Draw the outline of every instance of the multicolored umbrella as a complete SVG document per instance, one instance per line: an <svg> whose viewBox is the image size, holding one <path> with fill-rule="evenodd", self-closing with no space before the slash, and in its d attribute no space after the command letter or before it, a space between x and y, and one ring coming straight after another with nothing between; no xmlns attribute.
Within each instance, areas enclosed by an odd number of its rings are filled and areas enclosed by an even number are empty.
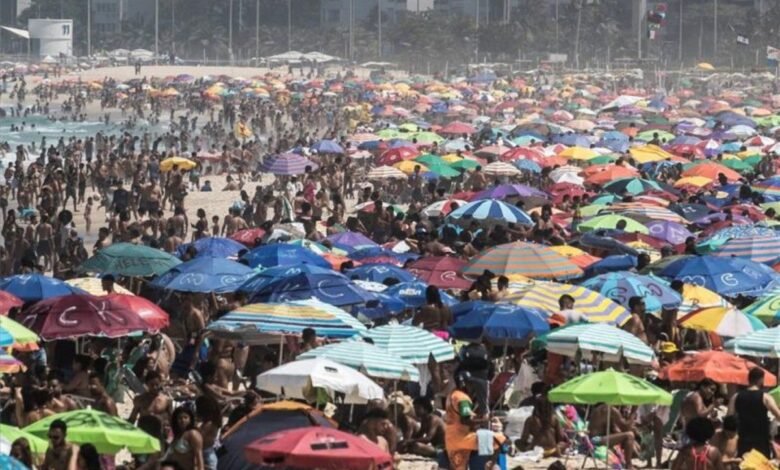
<svg viewBox="0 0 780 470"><path fill-rule="evenodd" d="M462 270L465 275L481 275L486 269L497 275L506 275L519 274L535 279L552 279L563 280L581 276L583 271L568 259L560 255L546 246L531 243L515 242L494 247L483 252L472 259L467 267Z"/></svg>
<svg viewBox="0 0 780 470"><path fill-rule="evenodd" d="M78 269L82 272L107 273L125 276L138 277L144 277L162 274L182 262L179 259L161 250L142 245L137 245L129 243L116 243L102 249L93 256L85 261Z"/></svg>
<svg viewBox="0 0 780 470"><path fill-rule="evenodd" d="M571 295L575 300L574 311L584 317L591 323L607 323L620 326L629 320L630 314L624 307L610 299L605 297L598 293L581 286L548 282L536 282L532 288L523 293L518 294L507 299L513 303L522 306L542 309L551 314L560 312L559 300L562 295Z"/></svg>
<svg viewBox="0 0 780 470"><path fill-rule="evenodd" d="M467 222L474 221L491 224L510 224L532 225L533 221L525 212L518 208L497 200L481 200L471 202L451 212L447 217L447 221L463 221Z"/></svg>
<svg viewBox="0 0 780 470"><path fill-rule="evenodd" d="M678 310L679 317L697 310L715 307L720 307L733 308L732 304L716 293L704 287L691 284L684 284L682 295L683 301Z"/></svg>
<svg viewBox="0 0 780 470"><path fill-rule="evenodd" d="M377 346L363 341L347 341L344 342L326 345L310 350L299 355L297 359L325 358L356 369L371 377L393 380L403 380L417 382L419 378L419 372L412 363L400 358Z"/></svg>
<svg viewBox="0 0 780 470"><path fill-rule="evenodd" d="M744 313L760 319L766 324L771 325L776 325L780 320L780 294L774 294L756 299L756 301L747 307L743 309Z"/></svg>
<svg viewBox="0 0 780 470"><path fill-rule="evenodd" d="M550 249L570 260L574 264L582 269L584 269L596 262L601 260L601 258L590 254L576 247L565 245L557 245L555 246L551 246Z"/></svg>
<svg viewBox="0 0 780 470"><path fill-rule="evenodd" d="M307 168L312 171L317 170L319 165L313 162L301 155L294 153L284 153L266 158L260 167L263 171L277 175L299 175L305 173Z"/></svg>
<svg viewBox="0 0 780 470"><path fill-rule="evenodd" d="M0 374L14 374L26 371L25 365L20 361L12 356L0 350Z"/></svg>
<svg viewBox="0 0 780 470"><path fill-rule="evenodd" d="M362 337L371 339L374 345L386 350L394 356L404 359L414 364L427 364L431 355L438 362L443 362L454 359L455 355L453 346L432 333L417 327L396 324L390 323L361 333Z"/></svg>
<svg viewBox="0 0 780 470"><path fill-rule="evenodd" d="M611 193L619 195L626 193L635 195L650 191L662 191L662 188L656 181L639 178L625 178L610 182L604 185L603 189Z"/></svg>
<svg viewBox="0 0 780 470"><path fill-rule="evenodd" d="M421 213L426 216L431 217L443 217L449 214L454 210L469 203L467 201L455 199L447 199L435 202L422 209Z"/></svg>
<svg viewBox="0 0 780 470"><path fill-rule="evenodd" d="M581 285L612 299L628 308L629 300L635 296L643 298L648 311L653 312L659 311L664 307L675 308L683 302L680 295L661 280L653 277L627 272L614 272L596 276L585 281Z"/></svg>
<svg viewBox="0 0 780 470"><path fill-rule="evenodd" d="M712 332L724 337L739 337L760 330L766 329L766 327L759 319L746 314L735 308L716 307L694 311L681 318L679 322L682 327Z"/></svg>
<svg viewBox="0 0 780 470"><path fill-rule="evenodd" d="M314 328L318 336L328 338L348 338L366 330L365 326L343 310L316 300L311 299L302 301L292 301L284 303L249 304L230 312L207 326L208 330L218 335L249 340L254 337L273 335L300 335L305 328Z"/></svg>
<svg viewBox="0 0 780 470"><path fill-rule="evenodd" d="M39 338L34 332L8 317L0 315L0 338L5 332L12 340L2 346L10 346L12 350L25 351L30 351L37 350Z"/></svg>
<svg viewBox="0 0 780 470"><path fill-rule="evenodd" d="M758 357L763 357L780 358L780 327L774 327L749 333L743 336L728 341L724 346L726 350L739 355Z"/></svg>
<svg viewBox="0 0 780 470"><path fill-rule="evenodd" d="M774 236L770 237L758 237L731 239L716 249L713 255L728 257L734 256L738 257L747 258L753 261L761 263L772 261L780 257L780 236Z"/></svg>
<svg viewBox="0 0 780 470"><path fill-rule="evenodd" d="M713 380L718 383L748 386L748 372L758 366L754 363L736 356L730 353L719 351L703 351L687 356L662 369L659 374L660 378L674 382L697 383L706 378ZM775 375L765 370L764 386L771 387L778 383Z"/></svg>
<svg viewBox="0 0 780 470"><path fill-rule="evenodd" d="M634 364L649 364L656 358L653 350L638 338L630 333L609 324L599 323L601 324L573 324L552 331L544 336L545 347L548 351L574 358L578 351L598 352L604 354L607 361L616 362L622 357Z"/></svg>

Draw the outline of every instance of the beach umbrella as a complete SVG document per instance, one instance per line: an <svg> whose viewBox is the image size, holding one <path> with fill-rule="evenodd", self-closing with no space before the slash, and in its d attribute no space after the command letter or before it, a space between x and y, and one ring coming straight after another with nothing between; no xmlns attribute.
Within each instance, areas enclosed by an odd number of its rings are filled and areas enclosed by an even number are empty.
<svg viewBox="0 0 780 470"><path fill-rule="evenodd" d="M601 403L613 406L636 405L650 404L671 405L672 401L672 395L663 389L635 376L609 369L605 371L595 372L581 375L549 391L548 397L551 402L587 405L595 405Z"/></svg>
<svg viewBox="0 0 780 470"><path fill-rule="evenodd" d="M337 392L345 395L344 402L348 404L364 403L370 400L384 399L384 393L381 387L361 373L354 369L324 358L315 358L290 362L269 370L258 375L256 379L256 387L261 390L288 398L313 401L316 396L316 388L323 389L332 397Z"/></svg>
<svg viewBox="0 0 780 470"><path fill-rule="evenodd" d="M582 270L566 258L547 247L539 244L520 242L514 242L497 246L484 251L472 259L468 266L462 270L465 275L481 275L485 270L489 270L497 275L503 275L520 274L535 279L557 279L561 280L573 278L582 275Z"/></svg>
<svg viewBox="0 0 780 470"><path fill-rule="evenodd" d="M124 420L93 409L81 409L73 411L55 414L42 419L22 429L40 438L47 438L50 424L55 420L63 420L67 426L67 441L78 444L92 443L100 454L114 455L125 449L134 454L149 454L160 451L160 443L159 439L146 433Z"/></svg>
<svg viewBox="0 0 780 470"><path fill-rule="evenodd" d="M617 225L622 222L625 222L625 227L624 231L646 234L650 234L647 227L633 219L615 214L605 214L603 215L595 216L577 225L577 230L582 232L600 230L611 230L616 229Z"/></svg>
<svg viewBox="0 0 780 470"><path fill-rule="evenodd" d="M324 345L300 354L297 358L302 359L324 358L353 368L364 373L370 377L392 380L419 381L419 372L412 363L393 355L385 350L374 345L363 341L347 341L339 343Z"/></svg>
<svg viewBox="0 0 780 470"><path fill-rule="evenodd" d="M9 455L4 454L0 454L0 468L3 468L5 470L30 470L28 467Z"/></svg>
<svg viewBox="0 0 780 470"><path fill-rule="evenodd" d="M636 267L638 261L636 256L629 254L618 254L607 256L600 260L595 262L587 267L584 274L586 278L607 273L631 270Z"/></svg>
<svg viewBox="0 0 780 470"><path fill-rule="evenodd" d="M383 292L385 295L402 300L406 304L407 308L418 308L423 306L427 303L426 294L427 284L418 280L408 282L403 282L392 286ZM440 291L441 300L445 306L450 306L455 305L458 301L457 299L443 291Z"/></svg>
<svg viewBox="0 0 780 470"><path fill-rule="evenodd" d="M533 197L543 199L547 199L548 197L546 193L535 188L521 184L502 184L485 190L481 191L474 196L472 200L495 199L504 199L512 197L526 198Z"/></svg>
<svg viewBox="0 0 780 470"><path fill-rule="evenodd" d="M255 248L242 256L242 260L248 263L251 268L260 268L267 269L271 268L293 266L301 264L305 264L328 269L331 265L322 256L318 255L312 251L301 246L283 243L275 243L267 245L262 245Z"/></svg>
<svg viewBox="0 0 780 470"><path fill-rule="evenodd" d="M367 180L400 179L407 180L407 175L403 172L395 167L389 166L381 166L370 169L366 177Z"/></svg>
<svg viewBox="0 0 780 470"><path fill-rule="evenodd" d="M371 247L378 246L378 244L364 235L358 232L348 231L328 236L327 238L333 245L349 251L360 249L366 247Z"/></svg>
<svg viewBox="0 0 780 470"><path fill-rule="evenodd" d="M497 200L480 200L468 203L451 212L447 217L447 220L452 222L457 221L468 223L472 221L476 221L480 223L494 224L505 224L509 223L527 225L533 225L531 218L523 211L516 207Z"/></svg>
<svg viewBox="0 0 780 470"><path fill-rule="evenodd" d="M285 153L268 157L261 163L261 170L276 175L299 175L305 173L308 167L311 171L317 170L319 166L305 157L295 153Z"/></svg>
<svg viewBox="0 0 780 470"><path fill-rule="evenodd" d="M480 342L486 339L498 346L505 345L521 345L526 344L530 336L549 332L549 326L546 313L538 309L524 307L508 304L481 303L477 304L469 303L467 311L462 312L457 308L452 308L456 319L449 329L452 336L456 339L464 341ZM465 304L458 304L460 308Z"/></svg>
<svg viewBox="0 0 780 470"><path fill-rule="evenodd" d="M600 171L588 174L585 179L585 182L594 185L602 185L618 179L624 179L638 176L638 171L630 167L626 167L615 165L610 165L606 168L605 168Z"/></svg>
<svg viewBox="0 0 780 470"><path fill-rule="evenodd" d="M467 264L463 259L446 256L437 256L435 257L426 257L418 259L410 263L406 268L410 272L418 278L428 284L444 289L469 289L474 282L463 277L459 273Z"/></svg>
<svg viewBox="0 0 780 470"><path fill-rule="evenodd" d="M264 237L266 232L261 228L247 228L234 233L229 238L246 246L252 248L259 244L258 240L262 241L263 237Z"/></svg>
<svg viewBox="0 0 780 470"><path fill-rule="evenodd" d="M661 186L656 182L657 181L633 177L634 178L625 178L613 181L604 185L602 190L619 195L626 193L636 195L650 191L662 191Z"/></svg>
<svg viewBox="0 0 780 470"><path fill-rule="evenodd" d="M509 176L513 176L521 174L520 170L511 164L499 161L497 161L486 165L483 169L483 171L486 176L492 177Z"/></svg>
<svg viewBox="0 0 780 470"><path fill-rule="evenodd" d="M599 153L592 149L578 146L572 146L561 151L558 156L566 158L573 160L589 160L592 158L599 156Z"/></svg>
<svg viewBox="0 0 780 470"><path fill-rule="evenodd" d="M435 202L422 209L421 213L428 217L442 217L447 215L457 208L467 204L468 202L464 200L452 199L447 199Z"/></svg>
<svg viewBox="0 0 780 470"><path fill-rule="evenodd" d="M373 470L393 469L393 458L374 443L362 437L333 429L314 427L305 427L270 434L253 442L244 448L247 461L259 466L282 466L286 468L310 468L356 470L372 469Z"/></svg>
<svg viewBox="0 0 780 470"><path fill-rule="evenodd" d="M365 326L343 310L328 304L312 299L299 301L292 301L284 303L260 303L244 305L230 312L209 324L206 329L218 335L246 340L273 335L300 335L306 327L314 328L318 336L326 338L348 338L366 330Z"/></svg>
<svg viewBox="0 0 780 470"><path fill-rule="evenodd" d="M632 334L609 324L601 323L597 324L572 324L552 331L545 335L543 340L546 349L550 352L574 358L579 351L596 352L603 353L606 360L610 362L617 362L621 356L633 364L649 364L656 358L653 350L638 338Z"/></svg>
<svg viewBox="0 0 780 470"><path fill-rule="evenodd" d="M227 259L204 256L196 258L176 266L152 281L151 285L158 288L182 292L203 293L213 292L218 294L234 292L256 272L250 267Z"/></svg>
<svg viewBox="0 0 780 470"><path fill-rule="evenodd" d="M745 335L756 331L763 330L767 327L757 318L744 313L737 309L732 307L713 307L693 311L678 320L681 327L712 332L724 337L729 337L733 338Z"/></svg>
<svg viewBox="0 0 780 470"><path fill-rule="evenodd" d="M664 308L677 308L682 301L681 296L658 278L627 272L614 272L606 274L602 274L586 280L581 285L612 299L624 306L628 307L629 300L633 297L641 297L645 302L647 310L654 313Z"/></svg>
<svg viewBox="0 0 780 470"><path fill-rule="evenodd" d="M91 295L98 296L107 294L102 285L102 279L99 277L80 277L82 278L77 278L65 280L66 283L83 291ZM134 296L135 294L129 290L114 282L113 288L115 293Z"/></svg>
<svg viewBox="0 0 780 470"><path fill-rule="evenodd" d="M70 294L40 301L28 308L18 317L25 327L35 332L42 338L47 341L66 338L74 338L84 336L102 336L112 338L117 338L133 333L149 330L150 326L136 313L121 305L112 304L108 297L97 297L86 294Z"/></svg>
<svg viewBox="0 0 780 470"><path fill-rule="evenodd" d="M630 318L630 314L623 306L600 294L585 287L558 283L537 281L530 289L506 299L514 304L522 306L542 309L552 315L560 312L559 300L562 295L569 295L575 299L574 310L575 314L584 318L591 323L607 323L619 326L623 325Z"/></svg>
<svg viewBox="0 0 780 470"><path fill-rule="evenodd" d="M161 161L159 165L160 171L165 172L173 171L174 166L182 170L190 170L194 169L197 165L197 163L193 161L186 158L180 157L171 157Z"/></svg>
<svg viewBox="0 0 780 470"><path fill-rule="evenodd" d="M780 327L771 328L755 331L728 341L723 347L728 351L740 355L758 357L763 357L780 358Z"/></svg>
<svg viewBox="0 0 780 470"><path fill-rule="evenodd" d="M727 257L719 257L706 255L682 258L674 261L658 272L659 276L680 280L686 283L703 286L722 295L754 295L763 293L769 288L774 287L777 276L769 267L746 259Z"/></svg>
<svg viewBox="0 0 780 470"><path fill-rule="evenodd" d="M658 375L662 379L677 382L697 383L706 378L713 380L718 383L748 386L748 372L758 366L752 362L724 351L703 351L686 356L662 369ZM765 370L764 386L772 387L778 383L775 375Z"/></svg>
<svg viewBox="0 0 780 470"><path fill-rule="evenodd" d="M70 285L63 281L41 274L22 274L5 277L0 281L0 290L25 302L26 303L35 302L53 297L72 294L81 294L86 292L78 288ZM13 299L9 300L14 303Z"/></svg>
<svg viewBox="0 0 780 470"><path fill-rule="evenodd" d="M0 374L15 374L21 372L23 372L27 370L26 366L20 361L14 357L1 350L0 351Z"/></svg>
<svg viewBox="0 0 780 470"><path fill-rule="evenodd" d="M41 456L45 453L48 447L48 440L40 438L17 427L5 424L0 424L0 435L10 443L12 443L20 438L25 438L30 446L31 452L36 455ZM0 468L6 468L1 463L0 464Z"/></svg>
<svg viewBox="0 0 780 470"><path fill-rule="evenodd" d="M734 256L749 259L756 262L762 263L774 260L780 257L780 236L773 236L771 237L757 237L733 239L729 240L715 250L713 254L717 256L729 257Z"/></svg>
<svg viewBox="0 0 780 470"><path fill-rule="evenodd" d="M568 259L574 264L582 269L584 269L601 259L600 257L594 256L579 248L567 245L559 245L555 246L551 246L550 249Z"/></svg>
<svg viewBox="0 0 780 470"><path fill-rule="evenodd" d="M377 165L385 165L389 167L397 163L408 160L411 160L420 155L420 153L415 147L409 146L402 146L398 147L392 148L383 152L376 162Z"/></svg>
<svg viewBox="0 0 780 470"><path fill-rule="evenodd" d="M476 169L481 164L474 160L464 158L464 159L450 163L450 167L456 170L461 171L468 171Z"/></svg>
<svg viewBox="0 0 780 470"><path fill-rule="evenodd" d="M23 306L24 302L19 298L11 293L0 290L0 315L7 314L12 308L19 307Z"/></svg>
<svg viewBox="0 0 780 470"><path fill-rule="evenodd" d="M401 282L410 282L416 280L415 276L409 272L397 266L390 264L372 264L365 265L346 271L346 275L351 279L357 279L367 281L382 283L389 278L393 278Z"/></svg>
<svg viewBox="0 0 780 470"><path fill-rule="evenodd" d="M452 345L439 337L421 328L393 323L385 325L367 330L361 334L363 338L369 338L376 346L386 350L394 356L404 359L414 364L427 364L431 354L436 362L444 362L455 358L455 353ZM358 340L356 336L353 340Z"/></svg>
<svg viewBox="0 0 780 470"><path fill-rule="evenodd" d="M21 351L33 351L38 349L39 336L16 321L8 317L0 315L0 346L10 346L11 349Z"/></svg>
<svg viewBox="0 0 780 470"><path fill-rule="evenodd" d="M314 150L322 154L341 154L345 153L343 148L336 142L332 140L324 139L317 142L312 146L312 150Z"/></svg>
<svg viewBox="0 0 780 470"><path fill-rule="evenodd" d="M439 130L439 133L443 134L458 135L468 134L469 135L473 134L477 132L476 128L470 124L458 121L454 121L446 125Z"/></svg>
<svg viewBox="0 0 780 470"><path fill-rule="evenodd" d="M685 283L683 287L682 297L683 301L678 310L678 315L684 315L700 309L715 307L732 307L734 306L718 294L704 287Z"/></svg>
<svg viewBox="0 0 780 470"><path fill-rule="evenodd" d="M108 301L109 306L129 310L142 319L148 326L148 331L155 332L159 331L168 327L170 322L170 318L167 312L151 301L143 297L126 295L116 293L100 297L100 299Z"/></svg>
<svg viewBox="0 0 780 470"><path fill-rule="evenodd" d="M726 177L728 181L738 181L741 177L741 175L735 171L723 165L710 161L709 161L695 165L683 171L681 175L683 177L702 177L707 178L713 181L718 181L719 175L722 174Z"/></svg>
<svg viewBox="0 0 780 470"><path fill-rule="evenodd" d="M656 221L652 221L646 224L649 234L654 237L665 241L673 245L683 244L687 238L694 235L683 225L679 223L662 220L658 220Z"/></svg>
<svg viewBox="0 0 780 470"><path fill-rule="evenodd" d="M116 243L100 250L93 256L82 263L78 270L84 272L109 273L124 276L143 277L162 274L182 262L179 259L161 250L142 245L137 245L129 243Z"/></svg>
<svg viewBox="0 0 780 470"><path fill-rule="evenodd" d="M234 257L241 251L246 249L246 246L234 239L218 237L203 237L191 243L181 244L176 251L176 255L181 258L186 252L189 247L193 247L197 253L197 257L229 258Z"/></svg>
<svg viewBox="0 0 780 470"><path fill-rule="evenodd" d="M770 325L774 325L780 322L780 294L776 293L772 293L772 294L756 299L756 301L742 310L744 313L760 319L766 324Z"/></svg>

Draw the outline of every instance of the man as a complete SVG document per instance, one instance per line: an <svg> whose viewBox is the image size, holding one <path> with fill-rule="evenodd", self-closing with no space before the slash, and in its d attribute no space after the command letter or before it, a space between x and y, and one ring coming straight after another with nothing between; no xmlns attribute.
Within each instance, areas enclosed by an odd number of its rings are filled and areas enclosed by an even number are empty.
<svg viewBox="0 0 780 470"><path fill-rule="evenodd" d="M623 417L619 408L602 403L594 408L589 422L589 432L593 439L600 444L606 443L608 447L619 445L623 451L627 469L633 468L631 463L635 450L635 436L633 427L631 421ZM609 412L609 429L607 426L607 416Z"/></svg>
<svg viewBox="0 0 780 470"><path fill-rule="evenodd" d="M433 407L431 401L424 397L417 397L413 403L415 415L419 420L420 424L419 429L413 433L413 438L403 443L404 451L405 452L430 458L435 458L439 450L443 448L444 444L445 428L445 423L439 416L433 413Z"/></svg>
<svg viewBox="0 0 780 470"><path fill-rule="evenodd" d="M738 454L738 424L736 416L726 416L723 420L721 429L717 430L709 443L718 449L722 457L722 461L726 469L731 470L737 470L742 460Z"/></svg>
<svg viewBox="0 0 780 470"><path fill-rule="evenodd" d="M629 299L630 318L621 328L639 338L643 343L648 344L648 340L644 325L645 305L644 299L638 296L634 296Z"/></svg>
<svg viewBox="0 0 780 470"><path fill-rule="evenodd" d="M386 436L395 432L395 429L390 421L386 410L379 408L374 408L367 412L360 426L360 436L374 443L385 452L393 454L394 450L391 445Z"/></svg>
<svg viewBox="0 0 780 470"><path fill-rule="evenodd" d="M101 277L101 287L105 294L105 295L114 294L116 293L114 286L115 282L115 277L111 274L106 274Z"/></svg>
<svg viewBox="0 0 780 470"><path fill-rule="evenodd" d="M681 417L684 424L695 418L700 417L708 418L712 416L714 411L715 405L713 400L717 387L716 383L710 379L706 378L698 383L696 390L687 395L682 404L681 411Z"/></svg>
<svg viewBox="0 0 780 470"><path fill-rule="evenodd" d="M118 416L118 410L115 402L107 393L103 384L100 376L94 372L90 376L89 381L90 395L95 401L92 408L112 416Z"/></svg>
<svg viewBox="0 0 780 470"><path fill-rule="evenodd" d="M163 423L170 423L170 417L172 413L173 405L171 398L163 393L162 379L159 373L155 371L151 371L146 374L145 381L146 391L134 398L133 407L129 420L133 425L140 416L151 415L157 417Z"/></svg>
<svg viewBox="0 0 780 470"><path fill-rule="evenodd" d="M741 456L754 449L760 452L766 457L771 459L773 454L770 429L770 421L768 417L768 412L772 413L776 419L780 419L780 410L772 397L762 390L765 374L764 370L758 367L753 367L748 374L748 388L739 392L733 396L729 404L729 415L736 415L738 423L738 433L739 437L737 454Z"/></svg>
<svg viewBox="0 0 780 470"><path fill-rule="evenodd" d="M300 352L303 353L318 347L318 343L317 339L316 332L313 328L305 328L302 332L302 342Z"/></svg>
<svg viewBox="0 0 780 470"><path fill-rule="evenodd" d="M58 418L50 423L48 435L49 439L49 444L43 464L39 468L42 470L69 470L73 468L77 468L78 448L76 445L68 443L66 439L67 431L67 424Z"/></svg>

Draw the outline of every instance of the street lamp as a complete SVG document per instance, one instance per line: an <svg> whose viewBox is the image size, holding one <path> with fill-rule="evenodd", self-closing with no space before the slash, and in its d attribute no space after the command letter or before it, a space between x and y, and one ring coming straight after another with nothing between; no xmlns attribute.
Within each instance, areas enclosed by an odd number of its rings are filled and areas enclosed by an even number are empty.
<svg viewBox="0 0 780 470"><path fill-rule="evenodd" d="M91 0L87 0L87 57L89 58L91 55Z"/></svg>

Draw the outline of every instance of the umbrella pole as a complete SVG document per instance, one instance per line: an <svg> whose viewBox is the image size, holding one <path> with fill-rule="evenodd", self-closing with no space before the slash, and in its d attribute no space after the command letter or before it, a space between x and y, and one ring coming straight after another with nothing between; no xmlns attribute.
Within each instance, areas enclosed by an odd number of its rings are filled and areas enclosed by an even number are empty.
<svg viewBox="0 0 780 470"><path fill-rule="evenodd" d="M611 434L611 425L610 421L611 415L611 405L607 404L608 409L607 416L607 425L605 442L606 442L605 462L607 470L609 467L609 456L610 446L609 437Z"/></svg>
<svg viewBox="0 0 780 470"><path fill-rule="evenodd" d="M278 364L280 366L282 365L283 361L283 353L284 339L284 335L280 335L279 351Z"/></svg>
<svg viewBox="0 0 780 470"><path fill-rule="evenodd" d="M397 430L398 426L398 415L397 410L398 412L398 406L393 406L394 421L394 425ZM397 380L393 380L393 395L396 396L397 388Z"/></svg>

